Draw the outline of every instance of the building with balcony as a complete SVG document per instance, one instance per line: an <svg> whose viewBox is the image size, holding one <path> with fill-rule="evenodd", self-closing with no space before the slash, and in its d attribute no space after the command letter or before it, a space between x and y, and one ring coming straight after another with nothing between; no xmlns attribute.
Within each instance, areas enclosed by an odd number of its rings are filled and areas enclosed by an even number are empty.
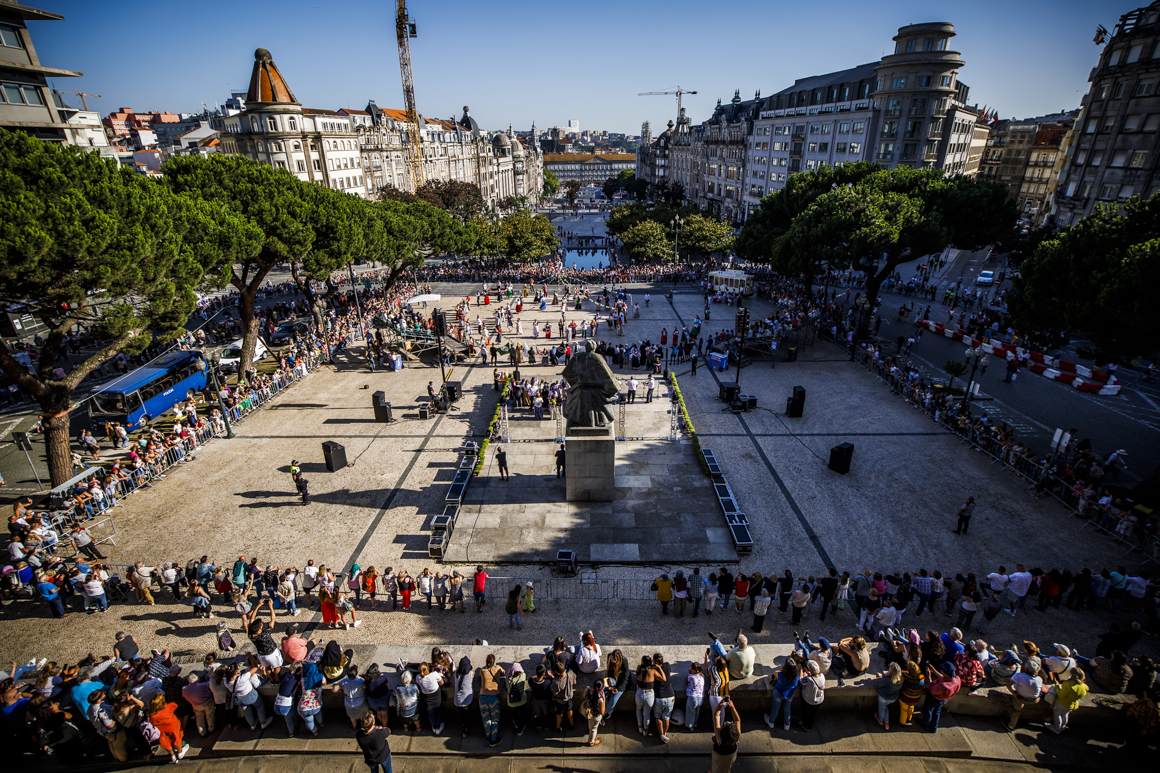
<svg viewBox="0 0 1160 773"><path fill-rule="evenodd" d="M334 110L305 108L298 102L266 49L257 49L249 87L241 111L222 119L221 152L240 154L286 170L305 181L314 182L369 199L385 186L413 192L416 186L406 161L408 133L416 129L403 110L379 108L372 100L365 110ZM542 157L533 127L531 147L526 149L509 130L492 134L482 131L466 106L461 119L438 120L419 116L424 180L460 181L478 185L485 204L491 206L510 196L524 196L532 206L538 202L542 191Z"/></svg>
<svg viewBox="0 0 1160 773"><path fill-rule="evenodd" d="M746 145L743 208L745 216L768 194L784 187L789 174L852 161L873 161L885 167L940 168L951 174L973 174L984 155L985 133L975 131L979 110L968 106L969 87L958 80L959 70L966 64L949 43L955 35L952 23L925 23L901 27L894 39L894 52L881 60L822 75L799 79L793 85L762 100Z"/></svg>
<svg viewBox="0 0 1160 773"><path fill-rule="evenodd" d="M99 113L70 107L59 93L49 87L47 78L81 77L82 73L43 65L38 57L26 22L45 20L63 20L63 16L13 2L0 1L0 126L8 130L21 131L44 140L91 149L111 158L113 154L100 123Z"/></svg>
<svg viewBox="0 0 1160 773"><path fill-rule="evenodd" d="M1064 150L1067 156L1060 174L1055 200L1054 224L1068 227L1093 211L1097 204L1122 202L1135 195L1148 197L1160 190L1160 20L1159 1L1124 14L1114 28L1098 61L1089 76L1090 89L1082 101L1072 140Z"/></svg>
<svg viewBox="0 0 1160 773"><path fill-rule="evenodd" d="M1009 198L1017 204L1022 221L1030 227L1037 227L1043 224L1053 212L1053 199L1059 175L1065 164L1066 150L1077 111L1029 119L997 121L990 128L990 135L980 164L979 175L1002 184L1007 188Z"/></svg>

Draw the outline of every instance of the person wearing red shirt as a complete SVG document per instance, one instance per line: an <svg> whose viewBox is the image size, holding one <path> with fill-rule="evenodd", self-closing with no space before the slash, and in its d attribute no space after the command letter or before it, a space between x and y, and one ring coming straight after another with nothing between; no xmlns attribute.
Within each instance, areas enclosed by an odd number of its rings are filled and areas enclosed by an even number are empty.
<svg viewBox="0 0 1160 773"><path fill-rule="evenodd" d="M488 576L481 564L477 569L473 577L473 594L478 612L482 613L486 600L486 593L485 586Z"/></svg>
<svg viewBox="0 0 1160 773"><path fill-rule="evenodd" d="M149 721L160 733L159 743L162 748L169 752L173 763L183 758L189 749L189 745L184 743L181 725L175 714L177 703L166 703L164 694L158 694L151 700L149 712Z"/></svg>

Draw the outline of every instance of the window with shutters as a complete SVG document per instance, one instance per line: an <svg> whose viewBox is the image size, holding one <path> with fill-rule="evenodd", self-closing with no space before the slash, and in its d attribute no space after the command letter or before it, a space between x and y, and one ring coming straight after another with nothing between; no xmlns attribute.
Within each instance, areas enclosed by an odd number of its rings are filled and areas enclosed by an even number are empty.
<svg viewBox="0 0 1160 773"><path fill-rule="evenodd" d="M1147 155L1147 151L1136 151L1132 153L1129 165L1135 168L1144 167Z"/></svg>

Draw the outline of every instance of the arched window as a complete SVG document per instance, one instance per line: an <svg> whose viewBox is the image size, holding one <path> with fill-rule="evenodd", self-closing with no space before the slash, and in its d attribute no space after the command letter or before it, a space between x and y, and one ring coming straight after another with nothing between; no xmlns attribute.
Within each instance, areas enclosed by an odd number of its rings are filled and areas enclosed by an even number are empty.
<svg viewBox="0 0 1160 773"><path fill-rule="evenodd" d="M301 143L297 141L295 141L292 146L295 151L301 150Z"/></svg>
<svg viewBox="0 0 1160 773"><path fill-rule="evenodd" d="M296 119L293 117L288 117L288 124L290 131L297 131L297 126Z"/></svg>

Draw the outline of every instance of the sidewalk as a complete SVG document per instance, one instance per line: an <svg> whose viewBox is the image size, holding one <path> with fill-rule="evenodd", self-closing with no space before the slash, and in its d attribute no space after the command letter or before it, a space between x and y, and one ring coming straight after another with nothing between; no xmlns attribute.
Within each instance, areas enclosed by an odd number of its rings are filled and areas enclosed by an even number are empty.
<svg viewBox="0 0 1160 773"><path fill-rule="evenodd" d="M757 711L742 713L743 731L735 771L790 771L797 773L944 771L1026 771L1030 765L1061 769L1127 770L1141 761L1130 752L1123 752L1113 740L1114 731L1072 733L1058 736L1038 727L1003 733L997 721L944 715L943 727L934 735L915 728L900 728L887 732L878 728L868 712L825 713L824 703L813 732L768 730ZM708 767L711 741L707 727L691 731L671 727L669 745L661 744L655 736L639 737L625 711L600 731L601 745L588 748L582 720L569 733L541 732L529 727L523 736L515 736L508 722L502 723L503 741L493 749L487 746L473 711L472 735L461 740L457 715L449 715L443 736L435 737L427 729L417 734L393 732L390 741L394 772L587 771L606 773L633 771L700 773ZM223 731L216 744L205 745L195 734L185 736L191 747L180 769L200 773L239 771L282 773L290 771L364 771L362 756L346 719L336 712L316 737L286 739L280 718L263 736Z"/></svg>

